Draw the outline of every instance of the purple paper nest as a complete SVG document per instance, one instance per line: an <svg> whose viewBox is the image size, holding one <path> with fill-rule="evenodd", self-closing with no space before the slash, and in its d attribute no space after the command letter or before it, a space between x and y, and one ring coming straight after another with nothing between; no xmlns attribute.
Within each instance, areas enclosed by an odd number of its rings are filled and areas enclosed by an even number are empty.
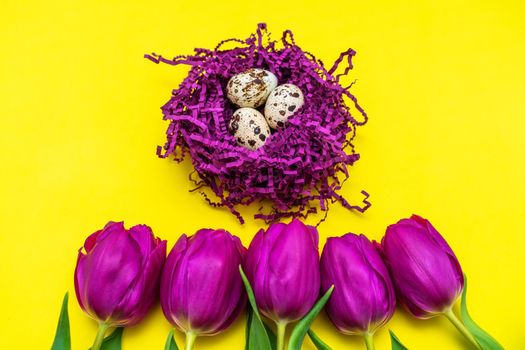
<svg viewBox="0 0 525 350"><path fill-rule="evenodd" d="M363 206L352 205L337 193L343 183L349 176L347 168L360 158L352 143L357 127L366 123L367 115L349 91L350 86L344 88L338 83L341 76L347 75L352 66L351 58L356 54L352 49L342 52L330 69L326 69L321 61L295 44L291 30L283 32L281 49L271 40L264 24L259 24L256 33L245 40L231 39L221 41L214 50L195 48L195 55L177 56L170 60L155 54L144 56L157 63L162 62L173 65L184 64L192 66L188 75L173 93L171 99L162 108L164 119L171 121L167 131L167 141L164 147L158 147L157 154L164 159L172 154L176 161L181 161L188 152L200 180L189 179L195 182L197 191L207 185L221 201L213 203L205 193L201 192L210 205L227 207L243 223L243 219L235 206L270 200L272 204L270 212L263 213L264 205L254 217L268 222L287 217L305 217L309 214L317 212L317 207L327 212L329 203L340 202L344 207L364 212L370 205L367 192L363 191ZM227 125L236 107L225 96L226 83L234 75L254 67L266 69L274 73L279 80L279 84L292 83L301 88L305 97L305 105L290 118L284 129L273 131L263 147L253 151L237 145L235 138L228 132ZM361 115L362 121L356 120L343 100L344 96L348 97ZM347 64L342 73L336 75L335 71L345 58ZM222 45L233 41L238 47L221 51ZM340 173L344 179L339 180Z"/></svg>

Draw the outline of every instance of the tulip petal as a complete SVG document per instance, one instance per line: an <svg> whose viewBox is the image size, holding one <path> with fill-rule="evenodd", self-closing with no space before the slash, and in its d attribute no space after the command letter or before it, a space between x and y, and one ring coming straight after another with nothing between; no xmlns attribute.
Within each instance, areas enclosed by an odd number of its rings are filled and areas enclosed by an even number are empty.
<svg viewBox="0 0 525 350"><path fill-rule="evenodd" d="M74 283L77 300L82 310L87 311L87 310L84 298L84 293L80 292L85 289L86 277L86 273L84 265L85 265L85 255L80 251L83 249L79 249L74 275Z"/></svg>
<svg viewBox="0 0 525 350"><path fill-rule="evenodd" d="M371 331L381 327L391 318L395 310L396 300L395 290L388 270L384 263L380 254L373 244L364 235L360 235L360 248L363 259L367 261L369 265L369 267L375 271L371 280L377 282L372 284L375 289L376 296L381 295L381 298L373 298L375 306L372 308L373 312L370 321L372 326Z"/></svg>
<svg viewBox="0 0 525 350"><path fill-rule="evenodd" d="M126 295L114 310L115 315L126 315L126 318L119 317L119 321L115 325L122 326L132 326L142 320L151 307L158 298L159 285L160 277L166 254L166 241L162 241L146 259L145 265L142 269L142 272L130 287Z"/></svg>
<svg viewBox="0 0 525 350"><path fill-rule="evenodd" d="M175 294L178 290L175 279L176 274L179 270L178 266L183 256L183 252L187 249L188 239L184 233L177 241L167 257L164 267L161 279L161 289L160 296L162 309L166 318L176 326L183 330L188 330L186 325L179 323L175 310L179 304Z"/></svg>
<svg viewBox="0 0 525 350"><path fill-rule="evenodd" d="M273 305L271 299L263 297L262 291L267 289L269 278L267 277L268 271L265 267L269 265L270 248L271 248L269 241L280 234L285 225L281 223L273 224L266 232L263 229L259 230L253 239L248 249L248 253L246 259L246 273L253 287L256 300L258 300L259 307L263 310L273 310Z"/></svg>
<svg viewBox="0 0 525 350"><path fill-rule="evenodd" d="M413 214L410 219L413 220L421 226L417 227L419 229L423 228L436 245L438 245L443 251L451 253L453 256L452 250L448 244L445 240L434 227L429 221L417 215Z"/></svg>
<svg viewBox="0 0 525 350"><path fill-rule="evenodd" d="M461 267L459 261L449 245L443 237L439 233L429 221L423 218L416 215L412 215L411 219L412 218L425 227L429 235L438 246L447 254L451 264L456 271L453 275L456 276L457 280L462 287L464 284L464 275ZM460 291L456 292L456 298L462 292Z"/></svg>
<svg viewBox="0 0 525 350"><path fill-rule="evenodd" d="M103 230L99 230L90 235L85 241L84 246L84 248L86 252L87 253L91 252L91 251L95 245L98 238L98 237Z"/></svg>
<svg viewBox="0 0 525 350"><path fill-rule="evenodd" d="M83 290L86 292L84 297L92 312L102 321L111 317L113 311L140 273L142 257L138 248L128 236L126 230L116 230L112 225L110 234L101 233L100 237L106 236L97 242L97 248L92 250L86 257L85 262L85 266L92 272L87 277Z"/></svg>
<svg viewBox="0 0 525 350"><path fill-rule="evenodd" d="M236 248L231 242L228 236L214 232L211 239L203 240L201 245L191 247L188 253L189 256L187 270L190 300L188 310L188 316L191 321L191 327L197 330L204 329L213 334L218 329L222 328L236 308L237 304L233 305L227 301L231 299L239 300L241 296L239 278L232 279L231 275L237 277L237 270L242 261L238 259L232 263L228 260L222 259L223 254L234 257ZM214 319L215 329L208 324L210 319ZM207 281L206 288L202 287L202 281ZM198 255L199 259L190 258Z"/></svg>
<svg viewBox="0 0 525 350"><path fill-rule="evenodd" d="M103 240L107 235L112 233L112 232L120 230L124 230L124 222L117 222L109 221L102 230L97 231L92 234L85 240L84 247L86 253L89 253L94 247L99 240Z"/></svg>
<svg viewBox="0 0 525 350"><path fill-rule="evenodd" d="M135 240L139 247L143 256L148 257L150 253L156 246L155 242L155 238L152 231L150 227L146 225L137 225L130 228L129 230L131 238Z"/></svg>
<svg viewBox="0 0 525 350"><path fill-rule="evenodd" d="M106 239L106 237L116 232L120 232L125 231L124 224L123 222L113 222L111 221L106 224L102 230L96 232L91 236L96 239L95 244Z"/></svg>

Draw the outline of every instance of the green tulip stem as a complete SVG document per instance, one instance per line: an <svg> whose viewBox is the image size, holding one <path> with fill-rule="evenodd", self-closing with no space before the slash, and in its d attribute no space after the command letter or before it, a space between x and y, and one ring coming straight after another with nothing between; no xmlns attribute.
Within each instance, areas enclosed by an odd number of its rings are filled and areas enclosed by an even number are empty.
<svg viewBox="0 0 525 350"><path fill-rule="evenodd" d="M444 312L445 317L456 327L458 331L470 341L476 348L481 350L481 347L470 332L457 317L453 312L451 307L450 309Z"/></svg>
<svg viewBox="0 0 525 350"><path fill-rule="evenodd" d="M278 321L277 323L276 321L277 329L277 350L284 350L284 346L285 334L287 323L282 321Z"/></svg>
<svg viewBox="0 0 525 350"><path fill-rule="evenodd" d="M185 350L191 350L194 348L194 344L197 337L197 334L193 333L195 332L188 331L186 334L185 346Z"/></svg>
<svg viewBox="0 0 525 350"><path fill-rule="evenodd" d="M364 334L364 338L367 350L374 350L375 348L374 340L373 337L373 333L368 333L368 332Z"/></svg>
<svg viewBox="0 0 525 350"><path fill-rule="evenodd" d="M91 349L92 350L100 350L101 347L104 339L105 334L109 326L108 324L101 322L103 323L99 323L99 325L95 340Z"/></svg>

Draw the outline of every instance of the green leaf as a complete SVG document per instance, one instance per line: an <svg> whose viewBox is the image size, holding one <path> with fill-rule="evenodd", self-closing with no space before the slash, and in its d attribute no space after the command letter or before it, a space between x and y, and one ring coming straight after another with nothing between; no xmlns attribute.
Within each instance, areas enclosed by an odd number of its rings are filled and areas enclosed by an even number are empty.
<svg viewBox="0 0 525 350"><path fill-rule="evenodd" d="M241 266L239 266L239 270L247 293L253 315L252 315L249 327L249 335L246 339L247 344L246 349L249 350L272 350L272 348L269 337L264 324L259 313L252 288Z"/></svg>
<svg viewBox="0 0 525 350"><path fill-rule="evenodd" d="M408 350L400 341L397 337L392 330L389 330L390 336L391 338L392 350Z"/></svg>
<svg viewBox="0 0 525 350"><path fill-rule="evenodd" d="M277 338L275 334L271 328L263 321L264 326L270 342L272 350L276 350L277 346Z"/></svg>
<svg viewBox="0 0 525 350"><path fill-rule="evenodd" d="M249 340L251 327L251 323L253 318L253 312L252 312L250 307L249 307L246 315L246 319L245 336L245 350L249 350Z"/></svg>
<svg viewBox="0 0 525 350"><path fill-rule="evenodd" d="M465 326L471 333L479 344L483 350L503 350L503 347L492 337L475 323L469 314L467 307L467 300L466 296L467 292L467 279L465 275L464 277L465 283L463 293L462 291L461 306L461 314L462 320Z"/></svg>
<svg viewBox="0 0 525 350"><path fill-rule="evenodd" d="M63 299L61 310L57 327L54 340L50 350L71 350L71 344L70 327L68 313L68 293L66 293Z"/></svg>
<svg viewBox="0 0 525 350"><path fill-rule="evenodd" d="M102 350L121 350L122 346L122 336L124 329L123 327L117 327L111 334L105 338L102 344L101 349Z"/></svg>
<svg viewBox="0 0 525 350"><path fill-rule="evenodd" d="M245 350L248 350L249 341L251 325L253 318L253 310L252 312L251 308L252 307L248 308L246 325L245 334L246 339ZM270 342L271 348L272 350L276 350L277 343L277 339L275 334L271 328L263 321L264 326Z"/></svg>
<svg viewBox="0 0 525 350"><path fill-rule="evenodd" d="M288 350L300 350L306 334L315 318L322 309L328 300L333 291L334 287L333 284L325 294L321 297L304 318L299 321L293 330L291 334L288 346Z"/></svg>
<svg viewBox="0 0 525 350"><path fill-rule="evenodd" d="M308 334L311 340L315 346L318 350L332 350L332 348L330 347L319 338L312 329L308 329Z"/></svg>
<svg viewBox="0 0 525 350"><path fill-rule="evenodd" d="M122 333L124 333L124 327L117 327L111 334L104 338L100 347L100 350L122 350ZM88 349L91 350L91 347Z"/></svg>
<svg viewBox="0 0 525 350"><path fill-rule="evenodd" d="M169 333L167 338L164 350L178 350L178 347L174 339L174 330L172 329Z"/></svg>
<svg viewBox="0 0 525 350"><path fill-rule="evenodd" d="M117 327L111 334L104 338L103 342L102 342L100 350L121 350L122 348L122 336L124 329L124 327Z"/></svg>

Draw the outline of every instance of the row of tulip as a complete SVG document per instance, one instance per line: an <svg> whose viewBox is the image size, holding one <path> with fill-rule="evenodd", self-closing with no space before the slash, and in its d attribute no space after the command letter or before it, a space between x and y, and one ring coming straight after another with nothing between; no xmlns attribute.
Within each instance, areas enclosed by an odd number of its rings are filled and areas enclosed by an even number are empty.
<svg viewBox="0 0 525 350"><path fill-rule="evenodd" d="M283 350L287 326L310 315L310 323L322 306L337 329L343 333L363 336L368 350L374 349L373 334L389 321L396 309L396 298L417 318L427 318L439 315L445 315L477 349L503 349L497 342L473 323L466 312L463 316L464 324L454 313L452 308L464 289L464 276L456 256L443 238L427 220L415 215L388 227L381 243L372 242L362 235L349 234L328 239L319 258L317 230L295 219L288 224L276 223L256 234L248 249L244 248L239 238L224 230L201 229L190 237L181 235L166 259L166 241L156 238L148 226L139 225L126 230L122 223L110 222L101 230L89 236L79 253L75 273L75 291L80 307L100 325L91 350L102 349L109 328L133 326L142 320L159 297L164 315L173 326L186 334L185 350L193 349L196 337L214 335L228 327L245 308L249 296L257 316L261 314L275 323L276 343L266 348L259 343L257 349ZM330 349L313 333L309 333L319 349ZM177 347L170 333L166 348ZM68 348L57 346L62 341L56 337L52 350ZM321 292L326 293L321 304L317 302Z"/></svg>

